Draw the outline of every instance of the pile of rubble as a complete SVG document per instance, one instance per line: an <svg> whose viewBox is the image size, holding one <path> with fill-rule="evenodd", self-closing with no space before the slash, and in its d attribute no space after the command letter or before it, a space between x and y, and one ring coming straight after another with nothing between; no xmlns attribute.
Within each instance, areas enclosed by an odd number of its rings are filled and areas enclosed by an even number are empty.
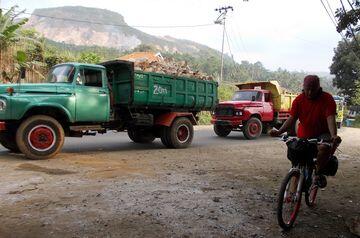
<svg viewBox="0 0 360 238"><path fill-rule="evenodd" d="M120 59L128 60L134 62L135 70L140 70L146 72L152 72L170 75L194 78L204 80L214 80L212 76L209 76L199 71L193 71L189 66L186 61L176 62L173 60L168 58L164 59L159 53L155 55L150 55L149 57L149 52L145 52L141 55L139 51L136 55L133 54L121 57Z"/></svg>

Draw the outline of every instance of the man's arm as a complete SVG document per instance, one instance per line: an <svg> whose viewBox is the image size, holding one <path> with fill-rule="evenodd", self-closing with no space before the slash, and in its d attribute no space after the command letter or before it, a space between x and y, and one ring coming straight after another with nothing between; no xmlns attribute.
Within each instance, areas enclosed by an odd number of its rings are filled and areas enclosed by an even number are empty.
<svg viewBox="0 0 360 238"><path fill-rule="evenodd" d="M336 122L335 115L331 115L327 117L327 122L329 131L332 138L335 138L333 137L337 136L337 127Z"/></svg>
<svg viewBox="0 0 360 238"><path fill-rule="evenodd" d="M342 140L341 139L337 134L337 127L336 122L335 115L331 115L327 117L327 122L329 131L331 136L332 142L334 142L336 144L340 144Z"/></svg>
<svg viewBox="0 0 360 238"><path fill-rule="evenodd" d="M288 129L294 126L297 119L290 115L290 116L284 123L279 130L273 129L270 131L270 135L273 136L279 136L285 132L289 130Z"/></svg>

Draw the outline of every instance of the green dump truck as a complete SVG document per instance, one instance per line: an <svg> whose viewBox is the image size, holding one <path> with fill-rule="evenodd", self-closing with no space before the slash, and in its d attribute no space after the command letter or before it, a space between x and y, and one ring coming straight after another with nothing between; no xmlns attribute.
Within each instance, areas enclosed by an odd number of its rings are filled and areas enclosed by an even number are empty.
<svg viewBox="0 0 360 238"><path fill-rule="evenodd" d="M98 65L75 63L65 63L54 66L50 71L47 78L47 83L35 84L12 84L0 86L0 143L10 151L23 153L29 159L45 159L53 157L61 150L64 142L64 137L81 137L85 135L94 135L98 133L105 133L109 130L122 131L127 131L129 138L136 143L149 143L160 137L162 142L168 148L185 148L191 144L193 137L193 126L198 122L197 113L204 110L213 110L218 101L217 88L217 83L213 81L207 81L191 78L139 71L135 71L132 62L116 60L102 63Z"/></svg>

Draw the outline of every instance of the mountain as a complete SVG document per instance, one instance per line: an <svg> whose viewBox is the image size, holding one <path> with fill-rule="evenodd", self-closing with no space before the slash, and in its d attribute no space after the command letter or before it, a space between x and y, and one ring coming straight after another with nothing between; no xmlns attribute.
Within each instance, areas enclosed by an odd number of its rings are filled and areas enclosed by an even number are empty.
<svg viewBox="0 0 360 238"><path fill-rule="evenodd" d="M169 36L161 37L153 36L131 27L126 23L123 16L118 13L103 9L91 8L79 6L67 6L62 7L39 9L35 9L26 26L28 28L33 28L44 35L45 37L54 41L76 45L80 45L91 46L95 45L104 47L115 48L121 50L130 50L141 44L151 45L155 47L160 51L164 51L172 53L176 52L194 54L204 51L211 51L218 54L220 53L206 46L186 40L179 40Z"/></svg>

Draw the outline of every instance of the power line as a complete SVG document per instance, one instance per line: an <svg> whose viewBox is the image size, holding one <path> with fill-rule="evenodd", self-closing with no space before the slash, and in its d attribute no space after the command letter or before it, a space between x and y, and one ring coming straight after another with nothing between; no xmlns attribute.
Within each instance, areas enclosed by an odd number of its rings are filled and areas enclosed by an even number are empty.
<svg viewBox="0 0 360 238"><path fill-rule="evenodd" d="M25 14L27 15L53 19L58 20L68 21L77 22L87 23L91 24L108 26L125 27L147 28L188 28L203 27L212 26L216 25L214 23L208 24L185 25L176 25L158 26L140 25L136 25L116 24L108 24L100 22L90 21L71 18L66 18L56 17L44 15L36 14L25 12L17 12L20 13ZM9 10L11 9L1 8L0 9L5 10Z"/></svg>
<svg viewBox="0 0 360 238"><path fill-rule="evenodd" d="M240 28L236 21L233 22L236 23L232 26L231 27L232 31L233 31L236 38L235 39L235 43L237 47L240 50L238 51L242 51L240 49L242 48L244 52L248 59L250 58L248 54L248 51L246 47L241 34L239 30L237 29L241 29ZM239 44L237 38L241 39ZM235 28L237 30L234 30L234 26Z"/></svg>
<svg viewBox="0 0 360 238"><path fill-rule="evenodd" d="M332 17L336 22L336 16L335 18L334 12L331 7L331 5L330 5L328 0L326 0L328 6L332 15Z"/></svg>
<svg viewBox="0 0 360 238"><path fill-rule="evenodd" d="M324 8L328 15L335 27L336 28L337 27L337 23L335 21L332 17L325 5L322 0L320 0Z"/></svg>
<svg viewBox="0 0 360 238"><path fill-rule="evenodd" d="M232 58L234 60L230 45L229 39L226 28L225 30L225 34L227 41L229 51Z"/></svg>
<svg viewBox="0 0 360 238"><path fill-rule="evenodd" d="M359 48L360 48L359 42L358 42L355 34L350 24L349 24L347 28L348 28L348 31L349 29L354 38L354 40ZM345 17L347 13L342 0L340 0L344 13Z"/></svg>

